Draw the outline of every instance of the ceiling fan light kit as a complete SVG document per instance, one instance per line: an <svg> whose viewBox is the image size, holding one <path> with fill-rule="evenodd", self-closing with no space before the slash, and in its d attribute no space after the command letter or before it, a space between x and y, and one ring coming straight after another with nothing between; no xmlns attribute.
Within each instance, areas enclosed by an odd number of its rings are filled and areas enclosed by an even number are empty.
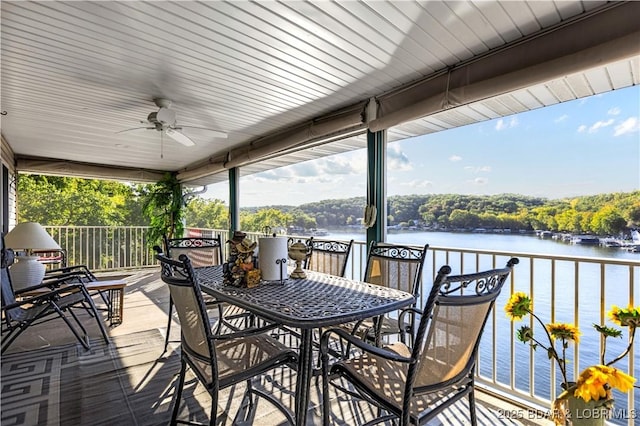
<svg viewBox="0 0 640 426"><path fill-rule="evenodd" d="M162 108L156 112L151 112L148 117L148 121L152 123L160 123L166 125L173 126L176 121L176 112L168 108Z"/></svg>

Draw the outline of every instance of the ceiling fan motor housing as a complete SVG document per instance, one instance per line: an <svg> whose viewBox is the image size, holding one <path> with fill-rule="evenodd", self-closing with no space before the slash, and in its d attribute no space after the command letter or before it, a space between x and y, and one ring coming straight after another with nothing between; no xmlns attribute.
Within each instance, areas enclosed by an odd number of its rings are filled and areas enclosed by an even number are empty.
<svg viewBox="0 0 640 426"><path fill-rule="evenodd" d="M156 112L151 112L147 118L150 123L158 124L159 123L163 125L167 125L171 126L175 124L176 118L176 112L168 108L163 107Z"/></svg>

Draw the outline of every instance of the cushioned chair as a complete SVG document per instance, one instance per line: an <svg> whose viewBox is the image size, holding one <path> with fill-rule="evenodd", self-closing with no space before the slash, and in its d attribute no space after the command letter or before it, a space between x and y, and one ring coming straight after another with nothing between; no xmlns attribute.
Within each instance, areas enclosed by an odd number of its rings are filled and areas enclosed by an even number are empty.
<svg viewBox="0 0 640 426"><path fill-rule="evenodd" d="M311 248L311 253L304 263L304 269L306 269L338 276L344 276L354 240L353 239L348 242L343 241L316 239L313 236L306 241L307 246Z"/></svg>
<svg viewBox="0 0 640 426"><path fill-rule="evenodd" d="M45 283L14 292L11 282L9 267L13 262L14 258L12 249L4 249L4 236L0 244L1 258L2 312L3 317L2 332L3 336L1 352L5 352L18 336L31 326L50 320L62 319L85 349L90 349L90 340L85 327L76 314L75 309L88 311L95 320L107 344L109 340L106 329L91 297L82 283L73 284L51 280Z"/></svg>
<svg viewBox="0 0 640 426"><path fill-rule="evenodd" d="M414 295L419 301L423 267L428 248L428 244L418 248L408 246L378 242L373 241L370 246L367 258L364 281L374 284L405 291ZM396 335L403 339L409 330L410 324L401 324L398 317L393 317L388 314L377 318L361 321L352 327L352 333L375 342L379 345L385 336Z"/></svg>
<svg viewBox="0 0 640 426"><path fill-rule="evenodd" d="M327 330L321 337L321 352L323 376L323 424L329 425L330 413L329 383L340 391L365 400L378 407L380 417L375 423L396 418L400 425L424 424L468 394L471 424L476 425L474 389L474 373L479 343L487 319L504 284L519 259L511 258L505 268L488 270L472 274L452 276L450 266L441 267L435 279L423 311L411 307L402 314L418 315L419 323L415 331L413 348L399 341L384 347L374 346L339 328ZM363 351L354 358L339 361L329 365L329 338L342 338Z"/></svg>
<svg viewBox="0 0 640 426"><path fill-rule="evenodd" d="M274 326L243 330L227 334L212 334L204 300L188 256L180 255L179 259L171 259L159 253L156 257L161 263L161 279L168 285L181 324L181 368L177 386L171 424L176 424L187 367L191 369L199 382L204 386L211 396L210 426L216 424L219 390L242 382L246 382L246 395L253 393L270 401L282 412L290 423L294 423L290 412L274 397L252 386L252 379L278 367L297 365L297 354L269 335L268 331L272 330Z"/></svg>

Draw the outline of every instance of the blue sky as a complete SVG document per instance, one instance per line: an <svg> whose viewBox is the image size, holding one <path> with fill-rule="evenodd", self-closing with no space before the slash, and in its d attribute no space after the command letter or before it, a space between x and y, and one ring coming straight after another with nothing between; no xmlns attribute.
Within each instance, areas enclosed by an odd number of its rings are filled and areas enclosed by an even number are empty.
<svg viewBox="0 0 640 426"><path fill-rule="evenodd" d="M552 199L612 192L628 192L640 189L640 85L531 111L388 144L388 195L429 194L449 193L483 195L510 193L544 197ZM327 199L349 198L366 195L366 150L360 150L289 166L242 178L240 184L241 206L296 205ZM228 201L228 183L210 185L204 197Z"/></svg>

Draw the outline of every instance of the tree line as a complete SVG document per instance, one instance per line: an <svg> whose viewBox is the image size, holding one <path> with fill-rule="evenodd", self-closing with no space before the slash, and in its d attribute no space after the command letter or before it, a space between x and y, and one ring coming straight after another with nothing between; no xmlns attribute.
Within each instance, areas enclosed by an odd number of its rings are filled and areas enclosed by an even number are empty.
<svg viewBox="0 0 640 426"><path fill-rule="evenodd" d="M388 196L387 221L389 226L452 230L474 228L524 230L540 229L560 232L589 233L600 235L617 235L634 228L640 228L640 190L627 193L611 193L559 199L550 199L513 194L505 194L485 196L450 194ZM166 194L166 183L144 185L99 180L20 174L17 183L19 221L35 221L45 225L80 226L147 226L163 212L162 202ZM242 208L240 212L241 229L248 231L260 231L268 226L272 228L335 228L360 225L366 201L364 196L342 199L331 199L295 206L277 205L265 207ZM189 227L228 229L228 208L222 200L183 196L184 212L180 218ZM150 198L161 203L150 203Z"/></svg>

